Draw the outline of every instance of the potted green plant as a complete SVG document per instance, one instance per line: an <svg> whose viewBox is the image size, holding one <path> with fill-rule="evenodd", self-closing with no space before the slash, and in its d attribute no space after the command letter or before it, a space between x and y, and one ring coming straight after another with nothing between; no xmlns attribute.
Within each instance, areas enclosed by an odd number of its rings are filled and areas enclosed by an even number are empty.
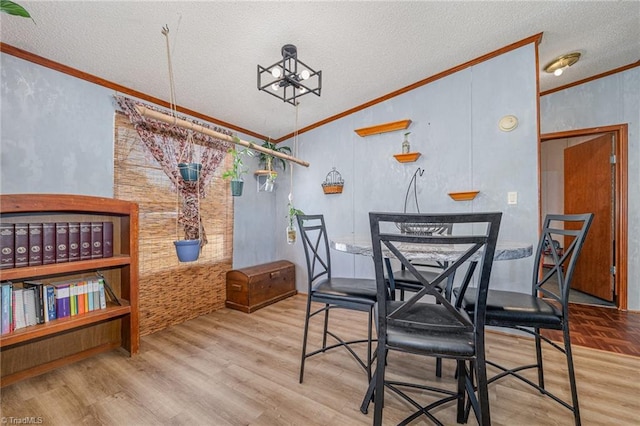
<svg viewBox="0 0 640 426"><path fill-rule="evenodd" d="M222 175L223 178L231 180L231 188L232 196L241 196L243 188L243 176L249 170L244 167L243 158L244 155L253 156L253 152L245 148L238 151L235 146L228 151L232 155L233 159L231 168L225 171Z"/></svg>
<svg viewBox="0 0 640 426"><path fill-rule="evenodd" d="M294 207L292 202L290 201L288 205L288 216L287 239L287 244L293 244L296 242L297 234L297 228L295 227L294 220L297 215L304 215L304 212Z"/></svg>
<svg viewBox="0 0 640 426"><path fill-rule="evenodd" d="M266 170L271 171L275 169L273 162L275 158L274 156L264 152L261 152L259 156L259 161L262 167ZM276 152L287 154L291 155L291 148L287 146L283 145L279 146L275 144L269 140L266 140L261 146ZM279 158L283 171L286 170L286 160L282 158Z"/></svg>

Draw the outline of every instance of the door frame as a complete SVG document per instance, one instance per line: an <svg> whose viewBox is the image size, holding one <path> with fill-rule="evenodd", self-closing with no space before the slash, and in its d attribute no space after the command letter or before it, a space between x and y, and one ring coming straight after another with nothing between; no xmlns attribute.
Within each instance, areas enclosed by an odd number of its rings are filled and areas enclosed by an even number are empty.
<svg viewBox="0 0 640 426"><path fill-rule="evenodd" d="M592 135L600 133L613 133L615 140L614 148L616 157L615 182L614 218L615 222L614 233L615 242L614 247L614 260L616 268L614 279L617 309L626 311L628 298L627 289L628 220L628 157L627 153L628 147L628 124L622 124L614 125L541 134L540 139L541 144L550 140L561 139ZM539 217L542 213L542 207L541 164L538 160L539 198Z"/></svg>

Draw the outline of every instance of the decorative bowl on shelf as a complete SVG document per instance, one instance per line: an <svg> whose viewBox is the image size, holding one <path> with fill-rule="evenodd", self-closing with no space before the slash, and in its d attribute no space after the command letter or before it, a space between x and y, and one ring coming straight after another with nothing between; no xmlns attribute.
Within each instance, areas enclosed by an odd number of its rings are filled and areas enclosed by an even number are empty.
<svg viewBox="0 0 640 426"><path fill-rule="evenodd" d="M451 192L447 194L454 200L457 201L466 201L473 200L477 195L477 194L481 191L477 190L476 191L456 192Z"/></svg>
<svg viewBox="0 0 640 426"><path fill-rule="evenodd" d="M421 152L413 152L411 153L395 154L394 156L398 162L404 163L407 162L414 162L421 156Z"/></svg>

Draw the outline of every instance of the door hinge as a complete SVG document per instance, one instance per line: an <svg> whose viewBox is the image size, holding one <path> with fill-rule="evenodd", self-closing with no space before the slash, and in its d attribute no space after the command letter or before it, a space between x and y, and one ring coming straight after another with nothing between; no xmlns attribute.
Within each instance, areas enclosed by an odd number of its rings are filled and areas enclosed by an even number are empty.
<svg viewBox="0 0 640 426"><path fill-rule="evenodd" d="M615 277L616 273L616 268L617 267L613 266L610 268L610 272L612 276L613 274Z"/></svg>
<svg viewBox="0 0 640 426"><path fill-rule="evenodd" d="M616 164L616 156L614 153L612 156L611 154L610 160L610 164Z"/></svg>

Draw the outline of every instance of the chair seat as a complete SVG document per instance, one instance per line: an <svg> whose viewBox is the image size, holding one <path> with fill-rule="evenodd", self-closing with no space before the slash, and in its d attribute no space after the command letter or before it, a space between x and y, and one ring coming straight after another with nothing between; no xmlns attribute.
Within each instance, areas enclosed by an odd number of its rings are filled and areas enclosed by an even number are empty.
<svg viewBox="0 0 640 426"><path fill-rule="evenodd" d="M487 325L535 327L562 329L562 313L560 309L543 299L526 294L517 292L498 290L488 290L486 318ZM467 311L472 311L475 305L476 293L475 288L468 288L463 300L462 307ZM457 295L457 288L455 292Z"/></svg>
<svg viewBox="0 0 640 426"><path fill-rule="evenodd" d="M334 278L319 281L312 286L312 297L316 299L329 300L335 299L336 302L347 302L374 305L377 299L376 284L374 280L361 278Z"/></svg>
<svg viewBox="0 0 640 426"><path fill-rule="evenodd" d="M405 324L394 321L388 321L387 328L387 346L408 352L446 357L472 357L475 353L473 330L462 326L459 320L455 318L451 312L442 305L428 303L416 303L406 313L402 314L402 320L412 322L419 323L419 325ZM388 302L388 312L391 312L404 302Z"/></svg>

